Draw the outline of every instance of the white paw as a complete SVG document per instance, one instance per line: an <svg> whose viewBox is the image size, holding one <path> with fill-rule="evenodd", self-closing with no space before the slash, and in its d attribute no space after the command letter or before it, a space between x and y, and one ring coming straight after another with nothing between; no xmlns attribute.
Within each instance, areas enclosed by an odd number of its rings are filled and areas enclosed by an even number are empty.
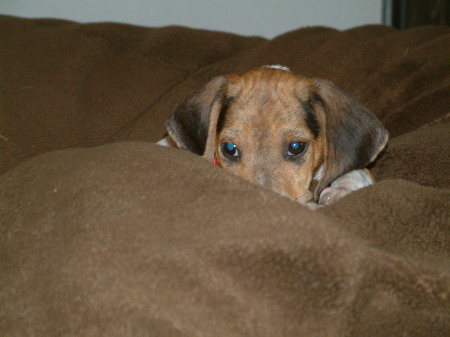
<svg viewBox="0 0 450 337"><path fill-rule="evenodd" d="M320 205L314 202L308 202L303 204L309 208L309 209L313 210L313 211L318 209L322 207L322 205Z"/></svg>
<svg viewBox="0 0 450 337"><path fill-rule="evenodd" d="M342 198L351 192L352 191L343 187L335 187L337 188L330 187L326 187L321 193L319 199L319 205L329 205L334 203L338 200Z"/></svg>

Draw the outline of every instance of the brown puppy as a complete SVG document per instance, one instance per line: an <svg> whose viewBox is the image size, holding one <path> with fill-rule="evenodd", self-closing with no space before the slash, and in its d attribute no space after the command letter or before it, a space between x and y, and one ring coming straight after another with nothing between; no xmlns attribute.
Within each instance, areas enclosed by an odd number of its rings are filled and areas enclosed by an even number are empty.
<svg viewBox="0 0 450 337"><path fill-rule="evenodd" d="M369 174L361 170L373 161L386 144L388 137L387 132L378 119L350 95L339 89L330 82L324 80L307 78L293 74L284 66L266 66L240 75L234 74L214 78L196 95L188 99L167 118L166 125L169 136L157 143L161 145L175 146L195 153L237 175L271 189L290 198L303 203L313 201L328 205L351 191L374 183ZM319 180L314 192L309 191L313 179Z"/></svg>

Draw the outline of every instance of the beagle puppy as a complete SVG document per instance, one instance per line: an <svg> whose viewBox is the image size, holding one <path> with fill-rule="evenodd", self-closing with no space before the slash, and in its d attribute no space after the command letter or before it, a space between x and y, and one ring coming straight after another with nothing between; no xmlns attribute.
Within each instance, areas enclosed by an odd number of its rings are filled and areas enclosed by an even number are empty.
<svg viewBox="0 0 450 337"><path fill-rule="evenodd" d="M167 137L159 141L159 145L176 147L190 151L234 174L273 190L285 196L302 203L314 202L323 205L331 204L354 190L373 184L373 179L365 167L375 159L387 142L388 133L379 120L351 95L339 89L329 81L296 75L284 66L265 66L242 74L232 74L213 78L198 93L181 104L166 120Z"/></svg>

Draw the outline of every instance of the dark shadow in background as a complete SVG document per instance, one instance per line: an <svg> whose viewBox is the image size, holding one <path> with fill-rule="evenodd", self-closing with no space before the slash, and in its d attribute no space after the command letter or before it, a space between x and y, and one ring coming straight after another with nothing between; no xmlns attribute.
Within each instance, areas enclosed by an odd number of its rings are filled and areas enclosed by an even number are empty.
<svg viewBox="0 0 450 337"><path fill-rule="evenodd" d="M441 25L450 26L450 0L383 0L383 23L397 28L403 30L411 27L427 25Z"/></svg>

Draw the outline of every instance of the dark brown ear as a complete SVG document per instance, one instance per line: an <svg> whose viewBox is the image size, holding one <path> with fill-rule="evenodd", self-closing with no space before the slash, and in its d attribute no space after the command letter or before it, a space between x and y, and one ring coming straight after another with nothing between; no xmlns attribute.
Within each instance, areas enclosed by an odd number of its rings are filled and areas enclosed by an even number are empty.
<svg viewBox="0 0 450 337"><path fill-rule="evenodd" d="M388 139L387 131L377 117L349 94L339 89L331 82L323 80L315 80L310 98L310 103L318 115L319 123L321 127L320 136L324 137L325 143L323 170L320 180L314 192L314 197L317 202L322 190L340 176L354 169L362 169L372 162L384 147Z"/></svg>
<svg viewBox="0 0 450 337"><path fill-rule="evenodd" d="M178 147L203 156L210 160L213 160L217 121L221 108L225 100L227 85L227 78L220 76L214 78L209 82L194 96L185 101L166 119L166 127L169 134L176 143Z"/></svg>

